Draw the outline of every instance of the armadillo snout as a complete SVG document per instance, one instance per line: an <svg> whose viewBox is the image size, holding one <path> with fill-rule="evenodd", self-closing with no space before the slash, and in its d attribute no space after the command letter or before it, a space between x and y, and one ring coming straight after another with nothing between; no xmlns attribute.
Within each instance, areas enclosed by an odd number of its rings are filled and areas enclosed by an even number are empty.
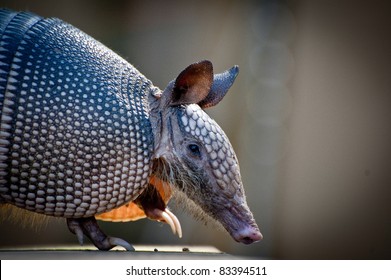
<svg viewBox="0 0 391 280"><path fill-rule="evenodd" d="M232 237L238 242L245 244L251 244L255 242L257 242L263 239L263 237L259 230L258 229L251 226L248 226L232 234Z"/></svg>

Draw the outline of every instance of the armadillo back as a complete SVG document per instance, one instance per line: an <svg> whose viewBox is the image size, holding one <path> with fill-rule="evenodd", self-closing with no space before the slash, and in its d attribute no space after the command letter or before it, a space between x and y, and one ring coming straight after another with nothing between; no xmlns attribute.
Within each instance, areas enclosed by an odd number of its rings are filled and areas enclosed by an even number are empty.
<svg viewBox="0 0 391 280"><path fill-rule="evenodd" d="M66 217L84 217L107 211L135 198L147 184L150 168L150 159L153 147L153 138L149 118L147 97L155 87L131 65L101 44L74 27L57 19L44 19L29 13L17 13L6 10L0 10L0 117L0 201L4 201L29 210L50 215Z"/></svg>

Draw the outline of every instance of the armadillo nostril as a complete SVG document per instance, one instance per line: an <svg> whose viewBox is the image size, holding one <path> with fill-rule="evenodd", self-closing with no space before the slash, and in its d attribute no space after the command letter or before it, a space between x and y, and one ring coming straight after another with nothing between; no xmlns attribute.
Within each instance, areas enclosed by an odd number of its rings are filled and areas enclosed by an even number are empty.
<svg viewBox="0 0 391 280"><path fill-rule="evenodd" d="M251 244L258 241L262 240L263 237L259 230L253 228L247 229L249 228L245 228L234 235L234 239L239 242L245 244Z"/></svg>

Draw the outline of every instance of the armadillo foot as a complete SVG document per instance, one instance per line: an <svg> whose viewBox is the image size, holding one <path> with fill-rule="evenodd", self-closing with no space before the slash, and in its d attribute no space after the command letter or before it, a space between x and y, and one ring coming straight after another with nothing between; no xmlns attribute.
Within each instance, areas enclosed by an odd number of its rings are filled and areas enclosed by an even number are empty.
<svg viewBox="0 0 391 280"><path fill-rule="evenodd" d="M76 235L80 245L83 245L83 236L86 235L98 249L106 251L111 249L116 246L120 246L124 248L128 251L135 251L132 245L122 239L114 237L107 236L99 227L95 218L93 217L89 217L87 218L67 218L67 224L69 229L72 233Z"/></svg>

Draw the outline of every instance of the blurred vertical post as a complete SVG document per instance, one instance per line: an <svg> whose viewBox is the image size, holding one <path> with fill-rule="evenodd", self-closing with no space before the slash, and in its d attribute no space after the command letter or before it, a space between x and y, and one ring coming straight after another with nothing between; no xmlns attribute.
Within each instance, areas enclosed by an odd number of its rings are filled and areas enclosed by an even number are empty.
<svg viewBox="0 0 391 280"><path fill-rule="evenodd" d="M280 169L285 153L284 135L292 97L288 86L294 70L294 62L291 49L295 34L295 19L288 6L282 1L261 1L252 7L248 17L246 39L248 47L245 53L247 62L245 68L246 74L243 78L245 82L242 93L245 99L245 106L242 110L242 124L239 131L239 143L243 176L246 186L251 186L248 198L263 233L265 242L262 247L254 248L260 256L267 257L273 256L275 237L275 223L277 216L277 195Z"/></svg>

